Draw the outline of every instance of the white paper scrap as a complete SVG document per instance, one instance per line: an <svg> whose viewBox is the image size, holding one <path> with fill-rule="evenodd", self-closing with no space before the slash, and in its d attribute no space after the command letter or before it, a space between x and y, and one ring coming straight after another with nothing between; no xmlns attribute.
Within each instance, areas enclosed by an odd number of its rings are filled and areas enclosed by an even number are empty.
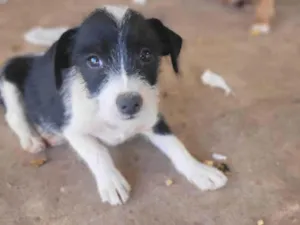
<svg viewBox="0 0 300 225"><path fill-rule="evenodd" d="M225 80L219 75L209 70L207 70L202 74L201 79L203 83L203 84L208 85L212 87L220 88L224 90L226 95L233 93L231 89L227 84Z"/></svg>
<svg viewBox="0 0 300 225"><path fill-rule="evenodd" d="M134 3L144 5L147 3L147 0L133 0Z"/></svg>
<svg viewBox="0 0 300 225"><path fill-rule="evenodd" d="M221 154L215 153L213 153L212 156L213 159L219 161L223 161L227 160L227 157Z"/></svg>
<svg viewBox="0 0 300 225"><path fill-rule="evenodd" d="M34 27L24 34L24 39L28 42L32 44L44 46L51 46L54 42L58 40L63 33L69 28L65 27L58 27L48 28L38 27Z"/></svg>

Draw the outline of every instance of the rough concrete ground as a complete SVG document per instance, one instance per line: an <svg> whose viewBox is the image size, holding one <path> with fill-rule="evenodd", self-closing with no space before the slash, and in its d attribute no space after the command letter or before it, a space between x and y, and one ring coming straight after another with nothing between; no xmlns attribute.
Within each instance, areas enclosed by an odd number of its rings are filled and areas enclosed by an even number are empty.
<svg viewBox="0 0 300 225"><path fill-rule="evenodd" d="M49 163L38 169L27 164L31 157L20 151L18 142L1 117L0 132L0 225L94 225L98 224L113 225L183 225L187 224L200 225L254 225L258 219L263 219L266 225L300 225L300 151L300 91L299 40L300 30L300 2L296 0L278 0L277 9L277 17L271 35L262 37L251 37L247 31L252 21L252 8L240 11L222 6L218 0L150 0L146 6L134 6L149 16L155 16L162 19L185 38L185 42L181 60L183 76L177 79L173 74L167 60L160 75L163 95L162 109L176 133L186 144L191 152L201 159L208 159L213 152L225 154L232 171L228 185L223 189L212 192L201 192L174 171L173 167L164 156L143 140L137 138L112 151L119 168L132 184L133 190L130 201L122 207L113 207L101 203L96 191L95 184L90 173L67 146L48 150ZM9 0L7 4L0 6L0 61L17 53L43 50L23 42L22 34L35 25L51 26L76 24L92 9L105 3L130 3L129 1L73 0L60 1L56 0ZM199 77L206 67L223 75L235 92L235 97L225 97L222 92L202 85ZM175 184L167 188L164 183L167 178L172 178Z"/></svg>

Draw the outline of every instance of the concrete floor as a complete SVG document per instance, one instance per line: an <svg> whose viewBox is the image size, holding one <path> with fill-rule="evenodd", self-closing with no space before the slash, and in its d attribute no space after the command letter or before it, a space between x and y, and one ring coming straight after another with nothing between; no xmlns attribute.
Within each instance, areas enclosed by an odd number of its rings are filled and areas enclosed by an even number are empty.
<svg viewBox="0 0 300 225"><path fill-rule="evenodd" d="M161 86L163 94L162 108L172 127L194 155L201 159L208 159L213 151L226 155L232 170L228 185L223 189L212 192L201 192L176 173L169 161L160 153L141 139L134 140L112 151L116 162L133 187L131 199L125 206L113 207L101 203L91 174L67 146L48 150L49 163L37 169L28 164L32 156L21 152L16 138L5 124L2 114L0 118L0 225L99 225L166 225L254 225L258 219L263 219L266 225L300 225L300 219L300 139L300 79L299 52L300 40L300 0L278 0L278 15L270 35L262 37L250 37L248 31L253 15L252 8L240 11L222 6L217 0L150 0L146 7L134 6L149 16L155 16L162 19L185 38L185 42L181 58L183 76L177 80L167 62L163 66L161 77ZM125 1L77 0L52 1L32 0L10 0L6 5L0 5L0 61L14 54L42 50L23 42L22 35L26 30L36 25L51 26L76 24L92 9L105 3L123 3L130 4L129 0ZM200 75L206 67L221 74L235 91L235 97L226 97L221 91L204 86L200 81ZM175 184L167 188L164 182L171 177Z"/></svg>

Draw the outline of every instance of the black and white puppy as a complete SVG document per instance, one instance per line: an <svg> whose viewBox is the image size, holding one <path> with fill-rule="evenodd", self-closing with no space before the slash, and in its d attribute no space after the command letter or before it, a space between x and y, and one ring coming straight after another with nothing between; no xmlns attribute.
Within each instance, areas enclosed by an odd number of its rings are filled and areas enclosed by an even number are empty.
<svg viewBox="0 0 300 225"><path fill-rule="evenodd" d="M78 26L65 32L50 48L44 55L27 55L13 58L8 61L2 70L1 83L1 92L6 111L6 119L9 126L19 138L22 148L34 153L45 149L44 139L54 144L61 139L67 141L84 161L94 176L102 201L115 205L122 204L129 199L130 186L116 167L106 146L114 146L138 134L142 134L163 152L173 163L177 170L198 187L203 190L212 190L220 188L226 184L227 178L217 169L204 165L191 156L184 146L171 132L158 110L158 95L157 84L160 61L160 57L169 55L175 72L178 72L177 60L182 46L182 38L177 34L165 26L157 19L146 19L140 14L126 7L116 6L106 6L93 12Z"/></svg>

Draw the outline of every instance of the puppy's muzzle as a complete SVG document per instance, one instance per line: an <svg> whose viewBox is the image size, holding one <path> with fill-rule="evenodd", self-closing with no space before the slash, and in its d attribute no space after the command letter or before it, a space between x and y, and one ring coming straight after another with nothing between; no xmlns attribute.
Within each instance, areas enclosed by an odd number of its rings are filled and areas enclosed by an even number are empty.
<svg viewBox="0 0 300 225"><path fill-rule="evenodd" d="M122 114L129 117L129 119L133 118L135 114L137 114L140 110L143 104L143 100L140 94L136 92L127 92L119 95L116 100L116 104L119 111Z"/></svg>

